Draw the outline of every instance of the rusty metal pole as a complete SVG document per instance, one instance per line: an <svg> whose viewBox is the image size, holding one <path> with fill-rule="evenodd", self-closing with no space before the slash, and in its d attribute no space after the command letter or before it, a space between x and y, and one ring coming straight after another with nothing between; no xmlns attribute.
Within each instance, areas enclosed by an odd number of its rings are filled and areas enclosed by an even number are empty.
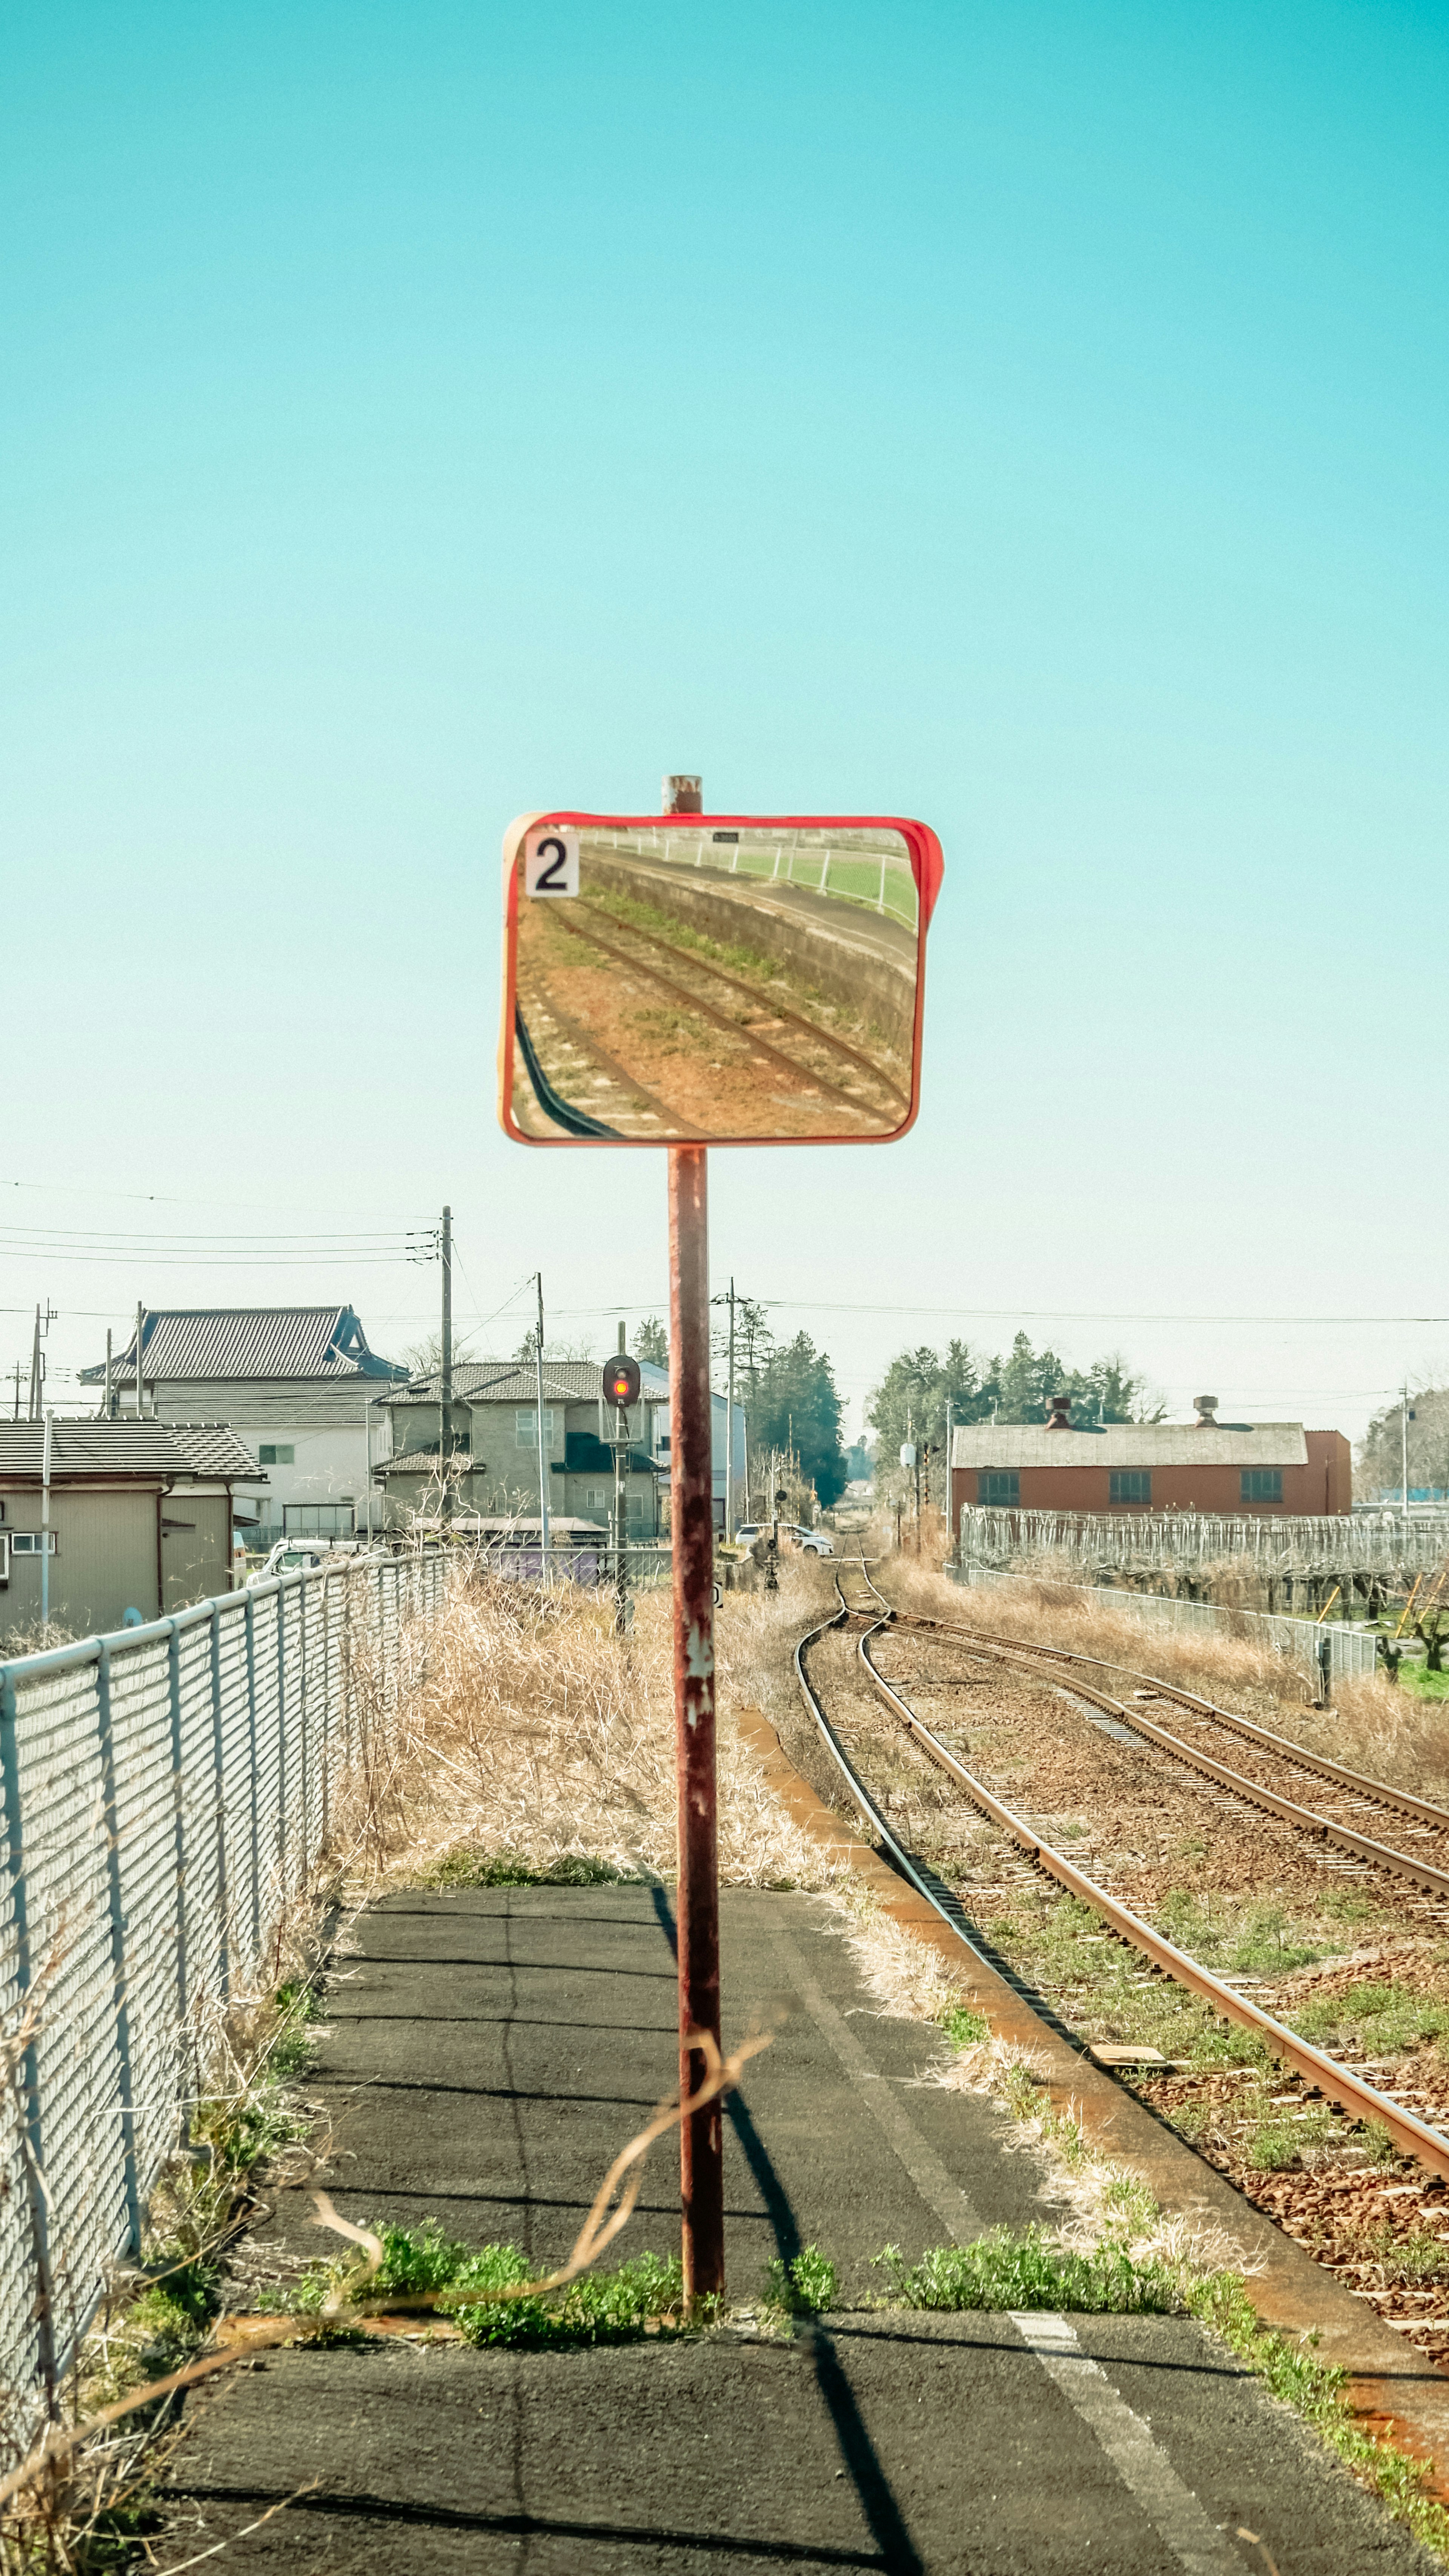
<svg viewBox="0 0 1449 2576"><path fill-rule="evenodd" d="M718 2047L721 2033L718 1899L715 1717L712 1408L709 1377L709 1304L706 1153L699 1145L669 1148L671 1526L678 1815L678 1978L681 2088L696 2092L705 2076L704 2051L684 2045L689 2033L708 2033ZM724 2287L722 2117L718 2098L694 2114L681 2128L682 2259L685 2306ZM665 780L664 811L701 811L699 779L673 777Z"/></svg>

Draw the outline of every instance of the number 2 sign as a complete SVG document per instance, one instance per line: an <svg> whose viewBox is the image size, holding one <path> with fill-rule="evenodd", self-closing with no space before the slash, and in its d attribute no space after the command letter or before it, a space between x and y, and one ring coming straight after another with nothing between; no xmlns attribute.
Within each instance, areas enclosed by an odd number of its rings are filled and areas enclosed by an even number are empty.
<svg viewBox="0 0 1449 2576"><path fill-rule="evenodd" d="M525 891L528 898L577 897L579 893L579 830L549 825L528 833L525 843Z"/></svg>

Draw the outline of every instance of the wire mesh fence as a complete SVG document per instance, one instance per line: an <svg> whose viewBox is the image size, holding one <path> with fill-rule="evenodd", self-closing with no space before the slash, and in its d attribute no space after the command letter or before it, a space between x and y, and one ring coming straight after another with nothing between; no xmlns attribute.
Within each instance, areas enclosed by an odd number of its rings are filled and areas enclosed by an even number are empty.
<svg viewBox="0 0 1449 2576"><path fill-rule="evenodd" d="M109 2262L140 2250L143 2207L201 2079L202 2037L229 2004L265 1978L268 1947L324 1847L364 1714L397 1693L403 1621L438 1614L449 1567L441 1550L349 1558L198 1604L150 1626L0 1663L0 1764L4 1841L0 1864L0 1991L7 2085L0 2145L0 2375L13 2397L53 2384L92 2311Z"/></svg>
<svg viewBox="0 0 1449 2576"><path fill-rule="evenodd" d="M1047 1587L1054 1593L1073 1594L1092 1605L1160 1625L1255 1642L1293 1660L1326 1685L1336 1679L1368 1678L1378 1669L1377 1640L1372 1633L1343 1624L1314 1621L1220 1606L1143 1592L1060 1583L1053 1577L1011 1572L967 1563L954 1573L963 1584Z"/></svg>

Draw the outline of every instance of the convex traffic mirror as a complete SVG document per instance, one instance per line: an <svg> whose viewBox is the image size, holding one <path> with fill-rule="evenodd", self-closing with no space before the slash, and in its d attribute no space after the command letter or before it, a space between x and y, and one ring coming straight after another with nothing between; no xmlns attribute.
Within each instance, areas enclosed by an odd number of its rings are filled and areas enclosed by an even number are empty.
<svg viewBox="0 0 1449 2576"><path fill-rule="evenodd" d="M561 812L524 818L505 836L505 982L500 1074L502 1124L526 1143L757 1143L885 1141L905 1133L917 1113L926 926L943 870L937 837L917 821L867 817L594 816Z"/></svg>

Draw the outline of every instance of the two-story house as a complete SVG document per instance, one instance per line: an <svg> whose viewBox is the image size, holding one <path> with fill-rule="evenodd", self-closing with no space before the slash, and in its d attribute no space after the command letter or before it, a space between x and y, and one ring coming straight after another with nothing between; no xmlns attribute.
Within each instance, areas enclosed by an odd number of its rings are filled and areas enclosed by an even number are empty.
<svg viewBox="0 0 1449 2576"><path fill-rule="evenodd" d="M533 1362L488 1360L455 1364L448 1436L446 1497L440 1463L443 1424L441 1373L436 1369L375 1397L375 1408L390 1420L390 1438L376 1442L389 1524L406 1523L413 1515L539 1520L537 1384ZM614 1496L613 1408L604 1406L599 1362L546 1362L543 1377L545 1459L550 1516L608 1527ZM667 1393L667 1373L644 1363L640 1401L631 1411L626 1493L630 1537L645 1541L659 1534L660 1461L656 1450L655 1417Z"/></svg>
<svg viewBox="0 0 1449 2576"><path fill-rule="evenodd" d="M454 1367L446 1516L539 1518L537 1384L532 1362L488 1360ZM551 1516L608 1526L614 1506L613 1409L604 1404L599 1362L545 1362L544 1430ZM442 1377L434 1370L374 1399L391 1423L391 1439L376 1442L390 1522L444 1515L445 1500L439 1467ZM667 1525L670 1454L668 1371L651 1361L640 1361L641 1396L631 1415L627 1495L630 1536L642 1540L659 1536ZM715 1520L723 1528L728 1405L724 1395L712 1396ZM739 1405L734 1408L734 1476L737 1501L743 1490L746 1421Z"/></svg>
<svg viewBox="0 0 1449 2576"><path fill-rule="evenodd" d="M221 1421L235 1429L266 1472L267 1486L255 1542L264 1545L285 1534L343 1536L367 1529L373 1505L374 1444L387 1423L372 1408L379 1387L406 1383L408 1370L373 1353L352 1307L333 1306L145 1311L141 1329L141 1415L171 1422ZM135 1329L110 1371L110 1411L116 1417L136 1412ZM104 1389L108 1373L103 1362L80 1372L82 1385Z"/></svg>

